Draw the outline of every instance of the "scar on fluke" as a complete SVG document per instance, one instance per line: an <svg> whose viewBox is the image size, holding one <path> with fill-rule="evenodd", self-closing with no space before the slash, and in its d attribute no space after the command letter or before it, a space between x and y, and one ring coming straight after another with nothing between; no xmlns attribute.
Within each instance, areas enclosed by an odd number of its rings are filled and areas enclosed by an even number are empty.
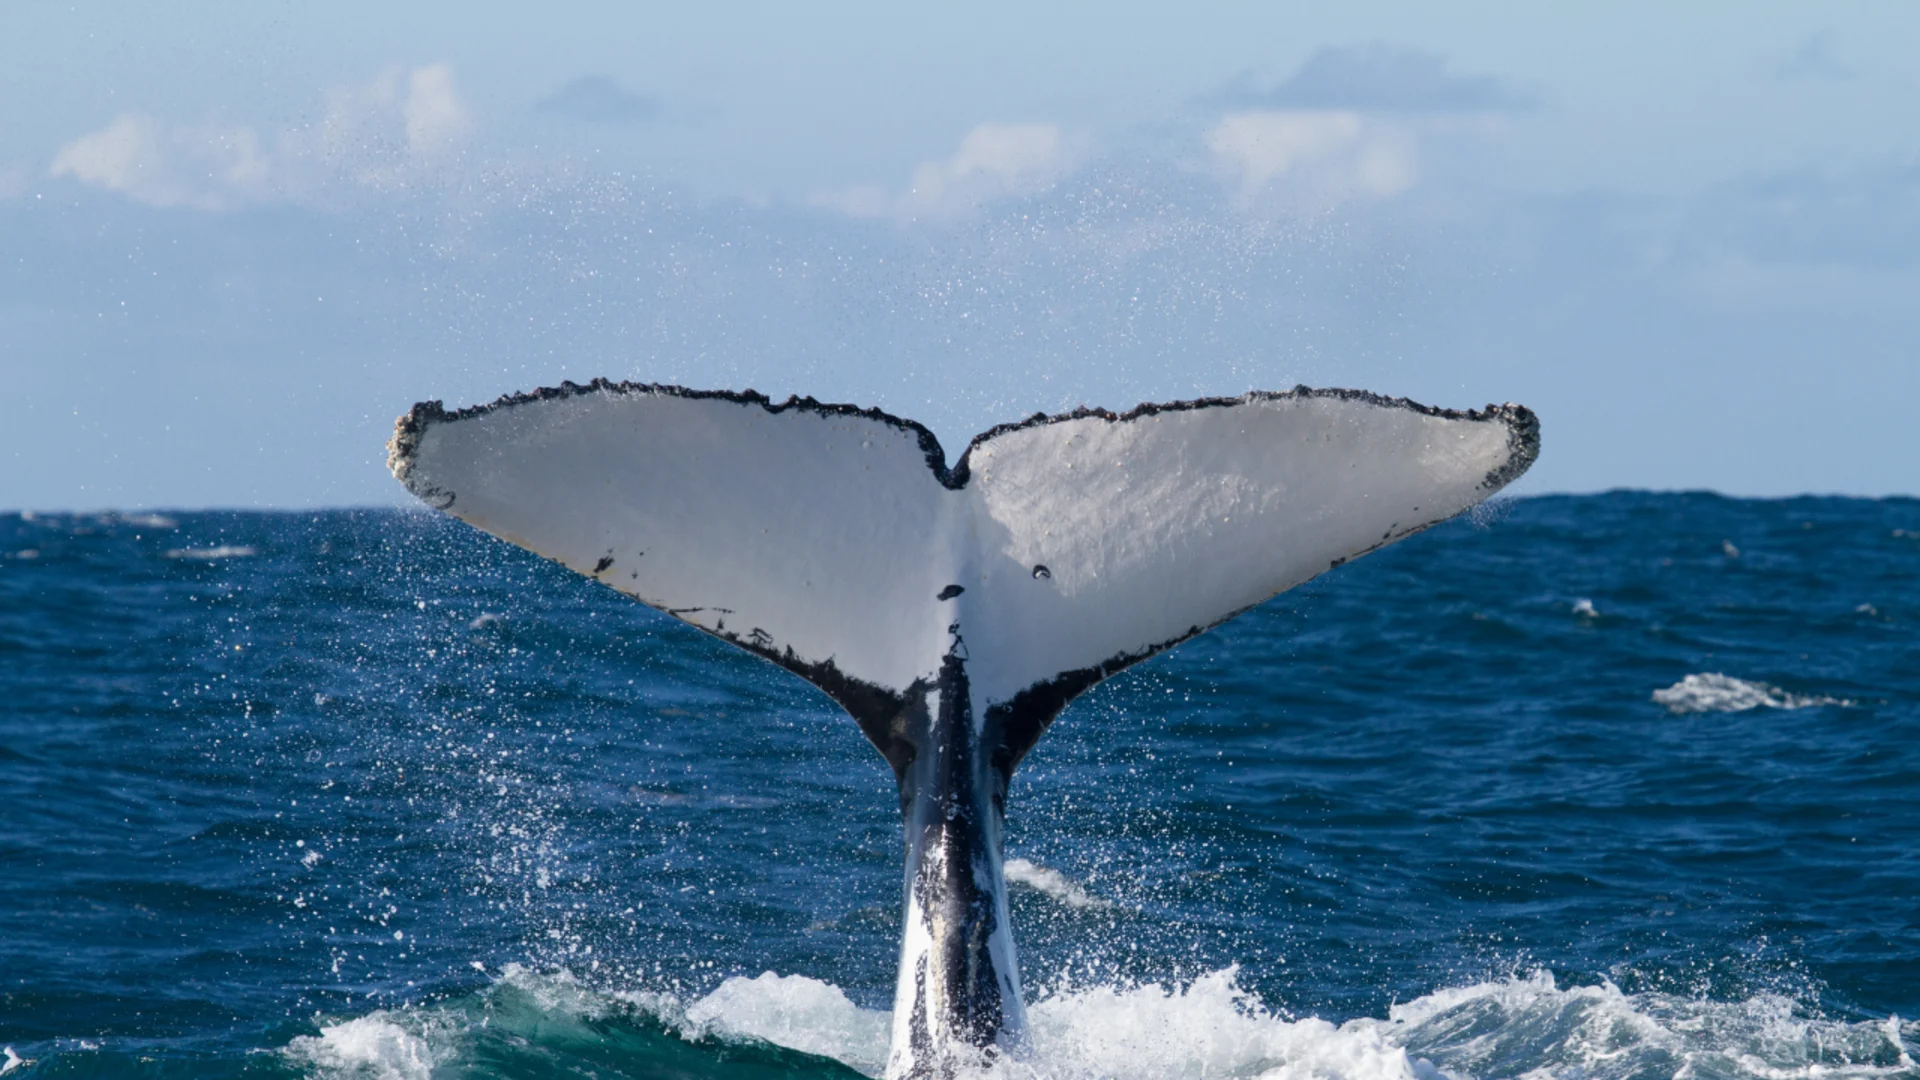
<svg viewBox="0 0 1920 1080"><path fill-rule="evenodd" d="M964 593L965 588L957 584L949 584L937 594L936 599L940 601L945 601L953 599Z"/></svg>
<svg viewBox="0 0 1920 1080"><path fill-rule="evenodd" d="M597 576L605 571L612 566L615 560L610 554L600 559L596 564L592 573Z"/></svg>

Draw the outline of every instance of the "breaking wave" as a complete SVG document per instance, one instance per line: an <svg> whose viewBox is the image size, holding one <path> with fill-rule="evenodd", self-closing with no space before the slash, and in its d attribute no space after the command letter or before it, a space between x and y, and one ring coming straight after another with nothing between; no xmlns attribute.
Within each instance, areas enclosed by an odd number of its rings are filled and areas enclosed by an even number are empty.
<svg viewBox="0 0 1920 1080"><path fill-rule="evenodd" d="M1788 998L1768 994L1730 1003L1658 993L1626 994L1610 984L1561 988L1548 973L1443 990L1393 1008L1387 1017L1334 1022L1287 1016L1241 988L1232 968L1174 986L1093 987L1055 993L1032 1005L1027 1044L984 1074L1007 1080L1242 1078L1267 1080L1418 1080L1577 1076L1587 1080L1652 1076L1840 1080L1920 1077L1912 1052L1920 1025L1895 1019L1852 1023L1807 1016ZM689 1003L667 992L595 992L566 975L540 975L511 966L493 985L473 996L436 1006L391 1010L323 1024L319 1034L296 1038L283 1052L288 1061L315 1076L417 1080L482 1062L503 1075L748 1075L757 1067L801 1076L878 1075L884 1064L889 1028L886 1012L859 1007L832 984L799 975L736 977Z"/></svg>

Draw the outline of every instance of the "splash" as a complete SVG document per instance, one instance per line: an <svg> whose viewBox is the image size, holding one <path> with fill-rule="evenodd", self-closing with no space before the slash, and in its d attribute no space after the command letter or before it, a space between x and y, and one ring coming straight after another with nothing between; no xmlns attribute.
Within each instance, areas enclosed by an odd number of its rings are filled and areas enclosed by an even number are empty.
<svg viewBox="0 0 1920 1080"><path fill-rule="evenodd" d="M444 1018L428 1012L379 1012L325 1027L318 1036L295 1037L285 1051L286 1057L297 1066L306 1066L320 1076L361 1077L377 1080L427 1080L446 1053L448 1040Z"/></svg>
<svg viewBox="0 0 1920 1080"><path fill-rule="evenodd" d="M1105 909L1117 906L1110 901L1092 895L1079 883L1074 881L1056 869L1033 863L1025 858L1006 859L1003 869L1008 883L1029 887L1070 908L1093 909Z"/></svg>
<svg viewBox="0 0 1920 1080"><path fill-rule="evenodd" d="M878 1074L885 1065L891 1021L886 1013L858 1008L839 987L800 975L781 976L768 971L755 978L733 977L685 1010L686 1031L696 1037L709 1035L736 1040L756 1039L808 1053L835 1059L871 1075Z"/></svg>
<svg viewBox="0 0 1920 1080"><path fill-rule="evenodd" d="M1181 988L1150 984L1129 988L1101 987L1066 993L1036 1004L1031 1012L1030 1055L995 1070L1006 1077L1109 1078L1116 1080L1170 1080L1174 1078L1253 1077L1275 1080L1318 1078L1349 1080L1410 1080L1436 1075L1429 1064L1412 1058L1390 1038L1391 1032L1373 1021L1355 1021L1339 1026L1320 1019L1288 1020L1238 986L1236 968L1210 973Z"/></svg>
<svg viewBox="0 0 1920 1080"><path fill-rule="evenodd" d="M1807 1015L1792 999L1770 993L1730 1002L1655 993L1627 994L1610 984L1561 988L1549 973L1444 989L1392 1008L1387 1017L1332 1021L1289 1017L1240 986L1238 968L1227 968L1179 985L1096 986L1059 991L1032 1004L1026 1044L978 1076L978 1080L1182 1080L1433 1080L1512 1076L1578 1076L1591 1080L1654 1076L1711 1076L1739 1080L1920 1080L1911 1048L1920 1026L1897 1018L1851 1023ZM886 1058L889 1017L885 1011L862 1008L832 984L800 975L733 977L689 1004L670 992L592 990L565 972L543 976L510 965L492 986L466 999L342 1020L287 1046L285 1057L314 1076L415 1080L448 1068L518 1076L534 1070L597 1066L602 1075L756 1076L755 1066L778 1066L792 1076L878 1075Z"/></svg>

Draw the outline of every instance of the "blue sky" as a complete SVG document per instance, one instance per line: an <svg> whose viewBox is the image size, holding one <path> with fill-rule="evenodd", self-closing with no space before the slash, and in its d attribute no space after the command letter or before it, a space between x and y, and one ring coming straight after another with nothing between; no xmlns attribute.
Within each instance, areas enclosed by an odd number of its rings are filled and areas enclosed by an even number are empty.
<svg viewBox="0 0 1920 1080"><path fill-rule="evenodd" d="M1545 451L1521 491L1707 487L1740 494L1920 492L1912 421L1920 383L1920 9L1910 4L1454 5L960 6L902 16L897 6L686 5L204 4L180 11L22 1L0 17L0 509L399 503L380 449L395 415L420 398L463 404L564 379L625 378L851 399L929 422L954 452L975 429L1033 411L1308 384L1356 386L1454 407L1520 400L1542 413Z"/></svg>

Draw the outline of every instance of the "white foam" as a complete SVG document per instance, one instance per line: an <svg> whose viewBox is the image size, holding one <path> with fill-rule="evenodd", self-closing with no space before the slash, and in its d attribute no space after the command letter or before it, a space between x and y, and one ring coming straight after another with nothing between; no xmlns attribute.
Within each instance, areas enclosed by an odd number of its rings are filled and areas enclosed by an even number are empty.
<svg viewBox="0 0 1920 1080"><path fill-rule="evenodd" d="M207 548L180 548L170 549L164 552L164 557L171 559L185 559L208 560L254 556L257 552L255 548L248 546L219 545Z"/></svg>
<svg viewBox="0 0 1920 1080"><path fill-rule="evenodd" d="M1920 1076L1908 1047L1920 1030L1895 1018L1853 1024L1807 1017L1786 997L1769 993L1731 1002L1653 993L1627 994L1611 985L1560 988L1548 973L1440 990L1392 1008L1385 1018L1358 1018L1342 1024L1284 1015L1238 984L1238 970L1230 967L1182 984L1064 988L1031 1004L1026 1042L974 1077L980 1080L1200 1080L1471 1080L1504 1077L1616 1080L1644 1076L1708 1076L1739 1080L1907 1080ZM587 1036L575 1021L645 1014L690 1042L755 1040L833 1059L872 1076L884 1069L890 1030L889 1012L859 1007L831 983L799 975L734 976L688 1006L672 993L644 990L610 994L587 988L565 972L543 976L509 964L483 998L486 1023L515 1046L565 1028ZM478 1034L471 1003L378 1012L324 1027L319 1035L294 1039L285 1054L319 1076L417 1080L460 1061Z"/></svg>
<svg viewBox="0 0 1920 1080"><path fill-rule="evenodd" d="M402 1015L383 1011L324 1027L319 1035L294 1038L285 1050L286 1057L324 1076L371 1078L378 1080L430 1080L434 1067L446 1056L429 1041L433 1031L411 1031L397 1021ZM417 1013L407 1018L422 1019Z"/></svg>
<svg viewBox="0 0 1920 1080"><path fill-rule="evenodd" d="M1571 1075L1598 1080L1650 1075L1743 1078L1849 1080L1912 1075L1914 1064L1905 1047L1899 1020L1850 1024L1799 1016L1790 998L1766 993L1736 1003L1652 993L1627 995L1611 984L1560 989L1548 972L1527 977L1440 991L1393 1009L1388 1020L1396 1042L1435 1059L1447 1075L1483 1076L1489 1073Z"/></svg>
<svg viewBox="0 0 1920 1080"><path fill-rule="evenodd" d="M1080 884L1070 879L1056 869L1036 864L1024 858L1013 858L1005 861L1003 869L1007 882L1032 888L1071 908L1110 908L1116 906L1111 902L1092 895Z"/></svg>
<svg viewBox="0 0 1920 1080"><path fill-rule="evenodd" d="M1676 714L1703 712L1738 712L1760 707L1798 709L1828 705L1851 706L1851 701L1822 696L1801 696L1765 683L1747 681L1718 673L1687 674L1679 683L1652 692L1651 699Z"/></svg>
<svg viewBox="0 0 1920 1080"><path fill-rule="evenodd" d="M711 1034L758 1039L808 1053L833 1057L863 1072L876 1075L885 1064L891 1023L887 1013L859 1008L840 989L828 983L800 975L781 976L769 971L755 978L733 977L686 1009L687 1033L699 1037Z"/></svg>
<svg viewBox="0 0 1920 1080"><path fill-rule="evenodd" d="M1588 617L1596 617L1598 613L1590 598L1577 598L1572 606L1572 613L1577 616Z"/></svg>
<svg viewBox="0 0 1920 1080"><path fill-rule="evenodd" d="M0 1075L4 1075L31 1062L27 1059L18 1056L11 1046L5 1046L0 1052L4 1052L4 1060L0 1062Z"/></svg>
<svg viewBox="0 0 1920 1080"><path fill-rule="evenodd" d="M1431 1065L1414 1059L1388 1038L1389 1032L1375 1021L1361 1020L1338 1026L1320 1019L1290 1020L1275 1014L1237 985L1235 968L1209 974L1184 987L1169 988L1154 984L1125 989L1104 987L1062 994L1035 1004L1031 1011L1027 1052L993 1070L1006 1077L1153 1079L1242 1077L1266 1080L1410 1080L1434 1075Z"/></svg>

